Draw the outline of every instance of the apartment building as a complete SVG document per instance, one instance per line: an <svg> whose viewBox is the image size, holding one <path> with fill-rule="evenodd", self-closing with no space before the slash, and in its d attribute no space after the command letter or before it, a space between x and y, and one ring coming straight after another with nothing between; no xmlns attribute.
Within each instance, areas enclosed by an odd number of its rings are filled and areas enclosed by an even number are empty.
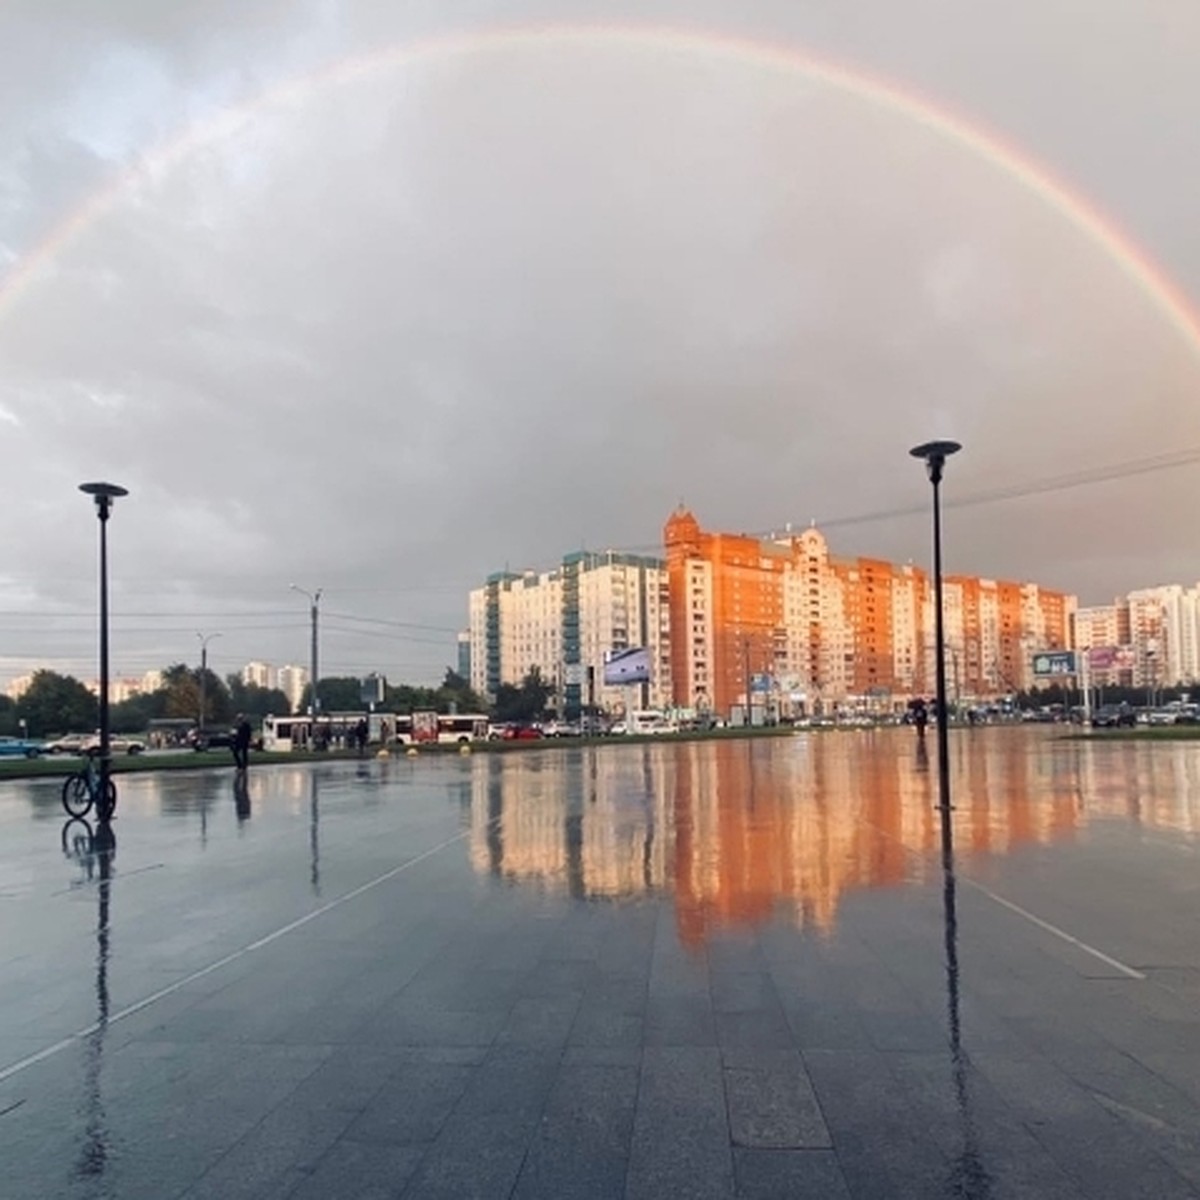
<svg viewBox="0 0 1200 1200"><path fill-rule="evenodd" d="M1072 644L1079 651L1095 651L1089 658L1092 681L1101 686L1165 687L1200 683L1200 583L1190 589L1178 584L1134 590L1109 605L1081 608L1075 614Z"/></svg>
<svg viewBox="0 0 1200 1200"><path fill-rule="evenodd" d="M468 639L471 686L481 694L494 695L502 684L518 684L535 667L555 688L557 707L571 718L592 704L614 711L633 704L658 707L671 700L666 572L660 559L612 552L577 551L566 555L556 569L544 572L500 572L489 576L484 586L470 592ZM649 651L652 679L635 693L603 684L606 653L641 646Z"/></svg>
<svg viewBox="0 0 1200 1200"><path fill-rule="evenodd" d="M275 681L274 686L284 693L293 712L298 710L303 693L309 682L309 671L303 667L286 663L275 672Z"/></svg>
<svg viewBox="0 0 1200 1200"><path fill-rule="evenodd" d="M274 688L278 686L278 673L272 665L265 662L253 661L244 666L241 675L243 685L267 688Z"/></svg>
<svg viewBox="0 0 1200 1200"><path fill-rule="evenodd" d="M885 706L933 690L935 621L933 588L921 568L868 557L832 557L824 537L816 528L765 537L704 531L692 513L680 505L664 527L671 624L671 661L676 705L726 712L762 691L781 709L821 710L834 705ZM987 698L1031 685L1030 659L1035 651L1067 647L1076 598L1034 585L954 575L944 580L945 635L954 689L961 699Z"/></svg>

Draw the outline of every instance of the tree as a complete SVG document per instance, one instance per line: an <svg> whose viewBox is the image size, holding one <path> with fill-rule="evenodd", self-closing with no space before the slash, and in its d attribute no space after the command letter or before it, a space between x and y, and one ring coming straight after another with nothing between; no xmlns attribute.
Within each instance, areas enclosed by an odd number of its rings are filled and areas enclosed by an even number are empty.
<svg viewBox="0 0 1200 1200"><path fill-rule="evenodd" d="M169 718L190 718L198 720L200 713L200 670L178 662L163 671L163 690L166 694L163 715ZM227 687L212 670L205 669L205 724L229 724L233 716L233 708Z"/></svg>
<svg viewBox="0 0 1200 1200"><path fill-rule="evenodd" d="M82 683L73 677L46 670L34 672L30 686L17 702L15 716L26 721L29 734L35 737L44 737L51 733L71 731L92 731L98 722L98 699Z"/></svg>
<svg viewBox="0 0 1200 1200"><path fill-rule="evenodd" d="M366 707L361 698L361 681L356 677L326 677L319 680L318 690L321 712L326 713L363 711ZM299 711L306 712L311 702L311 685L306 685L300 700Z"/></svg>
<svg viewBox="0 0 1200 1200"><path fill-rule="evenodd" d="M480 696L474 692L467 679L448 667L442 684L437 693L437 711L449 711L452 707L463 713L478 713L486 711L486 704Z"/></svg>
<svg viewBox="0 0 1200 1200"><path fill-rule="evenodd" d="M12 698L6 695L0 694L0 735L10 736L15 735L18 730L16 714L16 706Z"/></svg>
<svg viewBox="0 0 1200 1200"><path fill-rule="evenodd" d="M548 702L554 691L553 685L543 679L539 668L535 665L525 677L520 686L502 683L497 692L494 714L497 720L525 723L533 722L544 716Z"/></svg>
<svg viewBox="0 0 1200 1200"><path fill-rule="evenodd" d="M291 711L290 704L285 693L277 688L268 688L253 683L247 684L236 674L229 674L226 679L233 711L260 718L267 715L289 715Z"/></svg>
<svg viewBox="0 0 1200 1200"><path fill-rule="evenodd" d="M161 689L154 692L137 695L111 706L111 727L115 732L126 733L141 733L147 729L151 720L162 717L165 712L166 693Z"/></svg>

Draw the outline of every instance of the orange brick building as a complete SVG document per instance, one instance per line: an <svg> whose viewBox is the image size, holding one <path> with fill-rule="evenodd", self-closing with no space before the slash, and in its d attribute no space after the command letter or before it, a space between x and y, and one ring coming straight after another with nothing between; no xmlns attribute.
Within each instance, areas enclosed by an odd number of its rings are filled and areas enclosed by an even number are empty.
<svg viewBox="0 0 1200 1200"><path fill-rule="evenodd" d="M769 537L704 531L692 513L681 506L669 517L664 530L670 615L674 704L726 713L753 694L755 702L811 710L846 704L890 704L933 690L933 586L922 569L873 558L842 559L831 556L823 536L815 529ZM1076 598L1030 585L953 575L944 580L946 642L954 691L960 697L989 697L1031 686L1029 661L1034 651L1066 648Z"/></svg>

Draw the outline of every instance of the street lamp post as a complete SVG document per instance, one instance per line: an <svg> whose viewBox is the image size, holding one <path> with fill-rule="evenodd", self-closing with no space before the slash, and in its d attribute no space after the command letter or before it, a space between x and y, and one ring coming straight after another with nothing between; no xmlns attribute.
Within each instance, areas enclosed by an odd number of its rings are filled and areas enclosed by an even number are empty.
<svg viewBox="0 0 1200 1200"><path fill-rule="evenodd" d="M314 592L310 592L293 583L290 588L307 597L310 602L311 630L311 710L313 721L312 733L314 738L316 734L316 722L319 714L318 677L318 638L319 604L323 589L319 588Z"/></svg>
<svg viewBox="0 0 1200 1200"><path fill-rule="evenodd" d="M111 741L109 707L109 674L107 552L106 529L114 499L128 495L128 490L121 486L104 481L80 484L80 490L94 498L99 524L99 666L100 671L99 698L100 749L99 756L99 796L107 798L111 761Z"/></svg>
<svg viewBox="0 0 1200 1200"><path fill-rule="evenodd" d="M199 712L198 729L200 736L204 734L206 707L207 644L210 640L222 636L220 632L205 634L197 631L196 635L201 645L201 662L199 686Z"/></svg>
<svg viewBox="0 0 1200 1200"><path fill-rule="evenodd" d="M935 639L939 804L942 815L942 833L944 846L950 839L950 824L949 815L951 808L949 774L948 719L946 699L946 676L941 549L940 487L946 458L960 450L962 445L954 441L936 440L915 447L910 451L911 455L924 460L933 491L933 537L935 604Z"/></svg>

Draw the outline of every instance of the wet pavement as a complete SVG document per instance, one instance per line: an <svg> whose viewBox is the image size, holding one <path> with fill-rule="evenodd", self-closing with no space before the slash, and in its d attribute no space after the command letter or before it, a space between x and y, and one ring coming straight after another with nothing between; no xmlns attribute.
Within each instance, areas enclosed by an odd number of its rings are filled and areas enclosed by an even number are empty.
<svg viewBox="0 0 1200 1200"><path fill-rule="evenodd" d="M955 730L953 848L945 855L932 767L907 730L808 734L785 739L585 748L254 768L241 788L229 768L122 777L114 847L97 846L83 823L65 825L56 780L5 783L0 796L0 1196L120 1198L613 1197L1198 1197L1200 1192L1200 743L1062 742L1037 729Z"/></svg>

